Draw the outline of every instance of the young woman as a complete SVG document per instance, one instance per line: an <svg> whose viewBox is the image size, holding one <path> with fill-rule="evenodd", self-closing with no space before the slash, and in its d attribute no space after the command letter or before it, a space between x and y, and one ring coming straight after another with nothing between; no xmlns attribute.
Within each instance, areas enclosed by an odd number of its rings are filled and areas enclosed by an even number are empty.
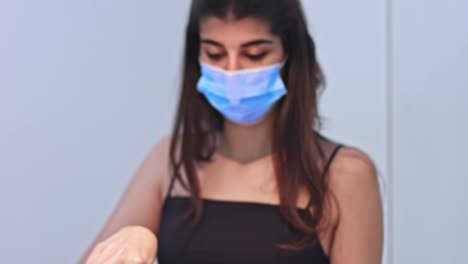
<svg viewBox="0 0 468 264"><path fill-rule="evenodd" d="M368 156L356 148L334 142L320 134L320 123L317 98L324 81L316 56L314 43L308 32L304 15L299 0L193 0L186 35L182 88L173 134L154 146L139 168L114 212L90 249L82 258L81 263L95 264L108 263L152 263L157 255L160 264L189 263L288 263L381 264L383 236L382 212L375 166Z"/></svg>

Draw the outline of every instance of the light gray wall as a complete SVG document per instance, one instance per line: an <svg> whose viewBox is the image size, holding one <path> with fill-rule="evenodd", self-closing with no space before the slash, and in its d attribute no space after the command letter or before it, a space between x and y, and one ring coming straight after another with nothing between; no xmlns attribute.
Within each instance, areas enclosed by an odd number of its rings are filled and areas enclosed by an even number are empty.
<svg viewBox="0 0 468 264"><path fill-rule="evenodd" d="M393 102L392 106L394 123L392 130L393 136L393 198L394 263L467 263L466 252L468 248L468 174L467 170L468 154L468 20L468 2L461 0L431 1L415 0L394 0L393 9Z"/></svg>
<svg viewBox="0 0 468 264"><path fill-rule="evenodd" d="M170 131L178 88L183 34L190 0L164 1L90 1L28 0L0 1L0 213L0 262L31 263L74 263L105 221L134 171L154 142ZM387 184L386 263L462 263L468 235L467 195L463 191L466 173L461 166L467 158L467 104L461 101L467 98L468 20L462 14L468 7L462 0L432 1L375 0L337 1L304 0L304 4L312 33L316 40L319 57L328 79L328 87L322 98L321 107L325 120L325 132L333 138L362 148L376 161L381 176Z"/></svg>
<svg viewBox="0 0 468 264"><path fill-rule="evenodd" d="M93 1L89 0L73 1L50 0L38 1L0 1L0 210L2 214L0 229L0 263L74 263L87 245L101 227L124 188L129 178L153 143L170 130L175 102L181 56L183 30L189 1L131 1L115 0Z"/></svg>

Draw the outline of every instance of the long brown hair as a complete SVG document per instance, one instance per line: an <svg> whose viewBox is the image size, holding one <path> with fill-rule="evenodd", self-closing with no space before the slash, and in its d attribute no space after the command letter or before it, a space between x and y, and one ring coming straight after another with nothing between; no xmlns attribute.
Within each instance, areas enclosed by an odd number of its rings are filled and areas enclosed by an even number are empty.
<svg viewBox="0 0 468 264"><path fill-rule="evenodd" d="M318 142L320 136L317 132L321 125L318 110L317 98L320 90L324 85L324 78L316 57L314 41L309 34L300 0L193 0L189 20L186 31L186 36L181 93L173 131L170 152L170 159L173 175L191 195L192 206L184 217L192 219L191 225L198 223L202 215L202 202L196 168L197 162L209 161L215 150L214 134L223 131L223 118L196 89L196 84L200 76L199 56L200 42L199 30L201 19L208 16L223 18L230 16L238 19L249 17L264 19L270 23L272 33L281 37L284 50L288 57L282 73L288 92L286 96L280 100L275 108L272 143L275 172L278 187L281 213L288 223L304 234L295 241L278 246L289 249L298 250L309 244L317 242L313 234L318 231L320 221L324 215L324 203L327 192L327 183L317 161L325 159ZM296 208L300 188L307 190L310 198L307 206L314 211L307 219L301 218Z"/></svg>

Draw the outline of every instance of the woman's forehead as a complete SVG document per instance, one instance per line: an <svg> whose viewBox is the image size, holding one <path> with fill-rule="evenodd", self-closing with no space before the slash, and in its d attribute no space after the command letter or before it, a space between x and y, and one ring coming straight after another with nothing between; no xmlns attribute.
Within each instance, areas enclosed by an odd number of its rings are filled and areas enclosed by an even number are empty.
<svg viewBox="0 0 468 264"><path fill-rule="evenodd" d="M273 41L278 37L271 33L271 28L269 23L261 19L248 17L241 19L221 19L212 15L202 20L200 24L200 35L201 39L208 39L228 45L238 46L242 44L257 39L269 39Z"/></svg>

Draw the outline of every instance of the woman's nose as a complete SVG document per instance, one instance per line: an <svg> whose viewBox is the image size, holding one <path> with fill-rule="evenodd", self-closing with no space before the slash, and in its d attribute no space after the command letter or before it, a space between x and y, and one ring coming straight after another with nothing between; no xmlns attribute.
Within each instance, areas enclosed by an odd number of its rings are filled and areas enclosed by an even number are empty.
<svg viewBox="0 0 468 264"><path fill-rule="evenodd" d="M225 70L228 71L234 71L241 70L242 68L241 64L239 60L238 56L230 55L229 57L228 55L227 61L225 66Z"/></svg>

